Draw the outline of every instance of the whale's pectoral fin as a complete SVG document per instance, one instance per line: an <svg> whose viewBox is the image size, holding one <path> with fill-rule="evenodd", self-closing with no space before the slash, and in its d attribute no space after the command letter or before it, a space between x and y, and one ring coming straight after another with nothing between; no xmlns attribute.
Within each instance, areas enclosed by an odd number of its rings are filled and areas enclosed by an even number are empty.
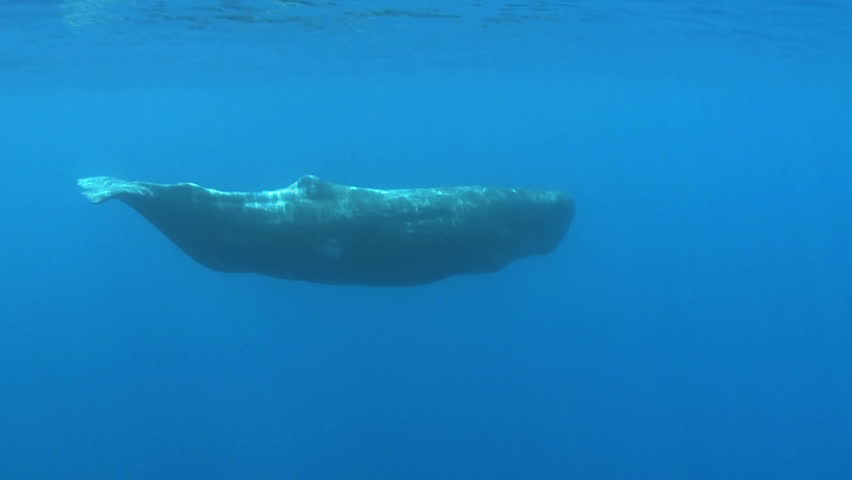
<svg viewBox="0 0 852 480"><path fill-rule="evenodd" d="M103 176L78 179L77 184L82 190L82 194L87 197L90 201L97 204L118 196L125 194L136 195L151 195L152 191L142 183L124 180L116 178Z"/></svg>

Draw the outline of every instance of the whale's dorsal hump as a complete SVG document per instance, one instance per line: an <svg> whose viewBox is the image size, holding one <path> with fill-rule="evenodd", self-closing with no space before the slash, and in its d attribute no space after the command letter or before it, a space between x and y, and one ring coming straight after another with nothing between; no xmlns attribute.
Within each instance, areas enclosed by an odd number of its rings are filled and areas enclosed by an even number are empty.
<svg viewBox="0 0 852 480"><path fill-rule="evenodd" d="M314 175L306 175L299 178L291 187L299 191L304 196L313 200L318 200L331 197L334 193L334 185L329 182L325 181Z"/></svg>

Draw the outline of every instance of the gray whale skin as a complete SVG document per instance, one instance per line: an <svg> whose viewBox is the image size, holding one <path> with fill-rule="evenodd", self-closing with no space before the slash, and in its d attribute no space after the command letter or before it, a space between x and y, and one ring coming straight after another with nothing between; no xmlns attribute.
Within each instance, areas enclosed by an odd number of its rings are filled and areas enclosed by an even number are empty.
<svg viewBox="0 0 852 480"><path fill-rule="evenodd" d="M116 197L136 210L193 259L211 269L224 272L249 272L285 279L331 284L403 286L431 283L454 275L496 272L517 259L553 252L564 236L574 215L574 202L560 191L474 186L382 190L335 184L307 175L286 188L259 192L224 192L189 183L164 184L130 181L109 177L93 177L77 180L83 194L96 204Z"/></svg>

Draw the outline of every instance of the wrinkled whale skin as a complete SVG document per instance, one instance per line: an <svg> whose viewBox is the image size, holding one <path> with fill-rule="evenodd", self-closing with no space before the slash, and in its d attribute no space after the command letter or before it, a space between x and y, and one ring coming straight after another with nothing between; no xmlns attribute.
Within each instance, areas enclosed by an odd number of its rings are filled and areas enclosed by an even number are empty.
<svg viewBox="0 0 852 480"><path fill-rule="evenodd" d="M496 272L512 262L527 256L549 254L559 245L574 215L574 202L560 191L474 186L382 190L334 184L308 174L284 189L255 192L224 192L191 183L160 184L103 177L84 178L77 181L84 195L96 204L116 197L139 212L188 255L211 269L224 272L250 272L285 279L332 284L375 285L414 285L431 283L453 275Z"/></svg>

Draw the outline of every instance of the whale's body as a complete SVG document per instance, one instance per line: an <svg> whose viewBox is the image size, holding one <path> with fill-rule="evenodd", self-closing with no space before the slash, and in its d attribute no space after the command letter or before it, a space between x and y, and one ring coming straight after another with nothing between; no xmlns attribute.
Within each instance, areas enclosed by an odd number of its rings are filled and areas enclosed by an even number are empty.
<svg viewBox="0 0 852 480"><path fill-rule="evenodd" d="M256 192L224 192L189 183L168 184L128 181L107 177L83 178L77 184L94 204L116 197L138 211L187 254L206 267L223 272L251 272L285 279L334 284L385 285L414 285L430 283L453 275L496 272L517 259L553 252L565 234L574 215L574 204L563 192L480 186L381 190L334 184L306 175L285 189Z"/></svg>

